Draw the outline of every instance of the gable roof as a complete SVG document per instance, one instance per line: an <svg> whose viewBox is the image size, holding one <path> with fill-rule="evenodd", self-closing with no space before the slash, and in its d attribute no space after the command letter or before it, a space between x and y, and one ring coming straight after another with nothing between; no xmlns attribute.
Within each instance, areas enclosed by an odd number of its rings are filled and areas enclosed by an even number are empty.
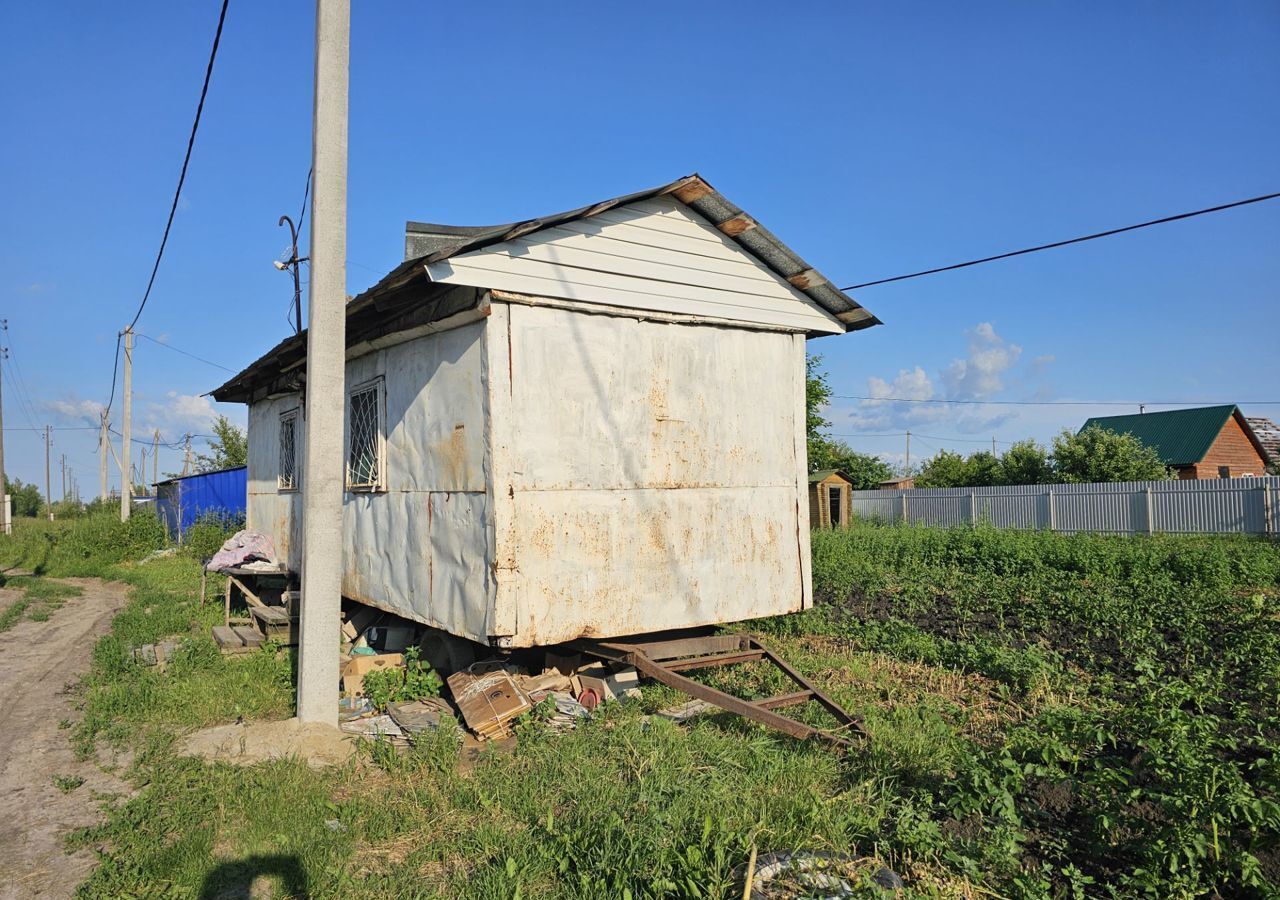
<svg viewBox="0 0 1280 900"><path fill-rule="evenodd" d="M846 331L859 330L881 324L880 320L832 283L754 219L713 188L696 173L661 186L602 201L572 210L514 223L491 226L464 227L415 222L406 222L406 255L414 265L428 267L452 258L600 214L616 208L660 197L671 197L693 210L725 237L736 244L840 322Z"/></svg>
<svg viewBox="0 0 1280 900"><path fill-rule="evenodd" d="M848 483L852 484L852 480L850 476L842 470L836 469L827 469L814 472L809 477L809 482L812 484L820 483L826 479L834 476L838 476Z"/></svg>
<svg viewBox="0 0 1280 900"><path fill-rule="evenodd" d="M1250 417L1245 420L1256 437L1269 463L1276 464L1280 463L1280 427L1272 419L1260 417Z"/></svg>
<svg viewBox="0 0 1280 900"><path fill-rule="evenodd" d="M1238 416L1246 433L1256 445L1256 440L1235 405L1215 406L1140 414L1089 418L1082 427L1081 431L1094 425L1118 433L1129 433L1156 450L1165 464L1175 466L1195 464L1204 459L1212 445L1232 416Z"/></svg>
<svg viewBox="0 0 1280 900"><path fill-rule="evenodd" d="M375 284L348 301L346 308L348 349L391 326L386 324L394 319L420 325L446 317L476 303L476 290L433 281L427 267L459 255L577 220L589 218L620 206L657 197L673 197L707 219L721 234L738 245L836 319L847 332L882 324L880 320L836 287L766 229L695 174L655 188L599 202L570 211L509 224L478 227L447 226L413 222L406 223L406 259ZM306 356L307 329L285 339L211 393L219 402L253 402L254 394L267 389L286 372L297 382Z"/></svg>

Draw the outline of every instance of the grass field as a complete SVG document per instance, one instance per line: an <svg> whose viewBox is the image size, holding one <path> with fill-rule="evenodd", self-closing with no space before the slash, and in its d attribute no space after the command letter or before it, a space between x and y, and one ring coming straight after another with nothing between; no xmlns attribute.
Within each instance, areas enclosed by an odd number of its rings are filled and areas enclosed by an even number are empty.
<svg viewBox="0 0 1280 900"><path fill-rule="evenodd" d="M85 896L212 896L262 872L281 897L733 897L734 872L752 851L805 848L875 856L906 878L909 897L1268 897L1280 890L1280 703L1280 554L1274 544L1231 538L1114 538L1007 531L863 527L814 536L815 609L754 625L793 663L866 721L870 746L847 754L791 740L728 715L711 715L683 728L643 715L677 698L657 685L569 735L551 735L530 721L513 755L490 754L460 767L458 733L444 730L401 756L371 751L339 771L316 772L288 760L245 770L182 758L173 753L174 736L199 725L291 713L291 660L283 651L224 660L206 636L218 608L195 604L199 568L188 554L131 565L160 541L144 521L124 532L107 524L25 528L0 544L0 567L22 565L47 575L102 574L131 583L131 600L97 650L81 691L85 714L69 735L86 755L97 741L134 748L132 799L106 802L104 823L72 839L100 849L102 863L82 890ZM164 675L126 662L127 647L176 634L190 638ZM706 676L745 694L765 695L780 690L765 672L746 666Z"/></svg>

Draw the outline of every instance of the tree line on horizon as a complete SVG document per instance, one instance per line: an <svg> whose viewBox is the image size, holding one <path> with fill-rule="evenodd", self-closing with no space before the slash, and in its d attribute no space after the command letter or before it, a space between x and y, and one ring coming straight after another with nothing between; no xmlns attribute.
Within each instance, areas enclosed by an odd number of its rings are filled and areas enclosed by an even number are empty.
<svg viewBox="0 0 1280 900"><path fill-rule="evenodd" d="M982 449L966 455L944 449L911 470L896 469L880 457L858 452L842 440L829 437L823 431L832 424L821 414L832 394L825 372L820 369L820 356L807 358L806 401L809 472L838 469L848 476L856 489L869 489L895 477L911 476L918 488L978 487L1067 483L1099 483L1171 479L1172 473L1155 450L1131 434L1113 432L1095 425L1075 434L1065 428L1047 448L1031 438L1015 443L1001 455Z"/></svg>

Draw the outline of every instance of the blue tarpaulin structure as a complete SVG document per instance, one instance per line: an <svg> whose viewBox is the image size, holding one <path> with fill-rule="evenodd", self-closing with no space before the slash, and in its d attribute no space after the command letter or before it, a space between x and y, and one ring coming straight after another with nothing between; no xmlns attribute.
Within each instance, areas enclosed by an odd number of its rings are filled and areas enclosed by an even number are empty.
<svg viewBox="0 0 1280 900"><path fill-rule="evenodd" d="M157 484L156 512L172 540L180 541L184 533L201 518L210 515L229 520L243 520L246 510L247 488L247 467L242 466L222 470L172 478Z"/></svg>

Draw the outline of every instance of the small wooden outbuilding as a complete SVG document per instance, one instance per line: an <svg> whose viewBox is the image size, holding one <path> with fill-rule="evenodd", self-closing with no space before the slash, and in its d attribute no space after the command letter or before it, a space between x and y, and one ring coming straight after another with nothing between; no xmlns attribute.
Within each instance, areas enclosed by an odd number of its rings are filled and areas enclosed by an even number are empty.
<svg viewBox="0 0 1280 900"><path fill-rule="evenodd" d="M854 485L848 475L837 469L817 471L809 476L809 504L811 528L842 528L847 527L852 517L852 500L851 493Z"/></svg>

